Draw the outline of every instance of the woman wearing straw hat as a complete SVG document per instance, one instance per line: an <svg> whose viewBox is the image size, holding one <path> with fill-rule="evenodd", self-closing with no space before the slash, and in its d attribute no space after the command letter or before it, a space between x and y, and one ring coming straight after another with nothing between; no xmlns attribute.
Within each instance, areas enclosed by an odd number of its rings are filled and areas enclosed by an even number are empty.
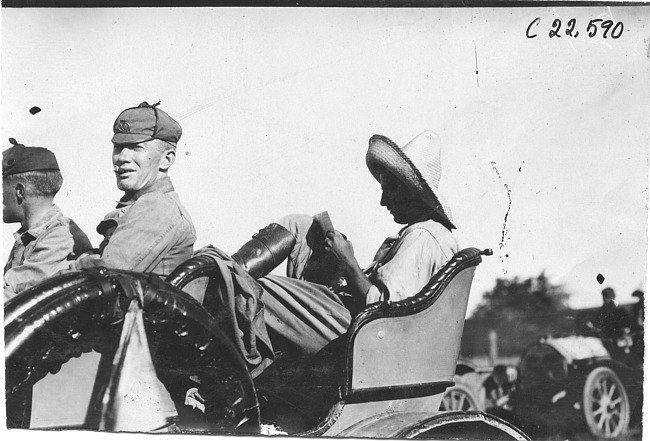
<svg viewBox="0 0 650 441"><path fill-rule="evenodd" d="M289 277L270 275L257 280L264 290L265 320L267 327L291 342L305 353L316 353L330 342L346 332L354 312L364 305L387 299L394 302L417 294L437 271L458 251L458 244L451 232L454 227L450 210L438 189L441 173L441 152L439 139L433 132L425 131L401 148L385 136L375 135L370 139L366 159L369 170L381 185L382 190L381 205L386 207L397 223L404 226L397 235L387 238L381 246L370 266L362 270L355 257L352 245L339 231L329 231L324 240L324 250L337 260L337 269L345 277L346 285L338 291L321 284L299 279L301 270L288 271ZM311 217L291 215L278 222L287 228L298 239L294 250L307 250L304 231L311 223ZM296 257L293 252L287 269L292 268L291 259Z"/></svg>
<svg viewBox="0 0 650 441"><path fill-rule="evenodd" d="M321 377L336 373L337 369L326 369L341 362L340 346L354 315L362 306L385 299L397 301L417 294L431 278L458 250L458 244L451 232L454 227L450 211L438 189L441 173L440 142L434 133L426 131L401 148L384 136L375 135L370 140L366 160L369 170L382 186L381 205L387 208L397 223L404 226L396 235L384 241L370 266L362 271L355 257L352 245L341 233L328 228L313 228L318 216L290 215L263 229L231 257L211 245L194 254L211 258L224 283L214 284L210 296L218 299L222 308L216 313L221 317L230 315L229 323L235 327L235 342L245 358L253 377L259 375L273 360L278 350L287 349L293 353L320 357L311 360ZM288 256L287 276L265 275ZM186 397L202 400L193 385ZM340 275L344 277L346 284L338 283ZM178 275L172 274L170 278L182 277L182 269ZM300 378L309 380L310 374Z"/></svg>

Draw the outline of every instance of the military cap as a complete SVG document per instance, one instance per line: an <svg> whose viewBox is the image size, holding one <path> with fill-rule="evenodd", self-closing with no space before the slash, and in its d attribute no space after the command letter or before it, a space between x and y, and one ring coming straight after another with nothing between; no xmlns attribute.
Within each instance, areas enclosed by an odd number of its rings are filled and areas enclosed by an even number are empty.
<svg viewBox="0 0 650 441"><path fill-rule="evenodd" d="M38 147L27 147L16 142L15 138L9 138L10 143L14 146L2 152L2 173L3 177L15 174L32 171L45 170L60 170L58 163L54 154L46 148Z"/></svg>
<svg viewBox="0 0 650 441"><path fill-rule="evenodd" d="M146 102L143 102L136 107L129 108L121 112L115 121L113 127L114 136L111 141L115 144L131 144L158 139L167 142L175 147L182 134L182 130L181 125L163 111L157 107L161 102L151 105Z"/></svg>

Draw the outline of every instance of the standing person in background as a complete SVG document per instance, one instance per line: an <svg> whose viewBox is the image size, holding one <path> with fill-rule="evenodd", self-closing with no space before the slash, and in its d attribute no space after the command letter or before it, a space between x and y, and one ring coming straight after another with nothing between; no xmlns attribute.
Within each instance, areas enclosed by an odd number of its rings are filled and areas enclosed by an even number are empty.
<svg viewBox="0 0 650 441"><path fill-rule="evenodd" d="M98 254L86 256L78 260L72 268L104 267L142 272L150 272L163 276L169 275L178 265L192 256L196 233L188 211L183 207L168 175L169 168L174 164L177 144L182 134L181 126L165 112L157 108L159 103L153 105L143 102L139 106L126 109L120 113L113 125L113 146L112 161L118 189L125 193L114 210L109 212L98 226L97 231L104 236Z"/></svg>
<svg viewBox="0 0 650 441"><path fill-rule="evenodd" d="M21 228L14 233L15 241L4 269L4 301L10 300L22 291L67 267L71 260L92 248L90 241L73 220L63 215L59 207L52 202L62 185L63 179L55 155L50 151L41 147L27 147L10 138L13 147L3 152L2 170L3 178L3 223L21 223Z"/></svg>
<svg viewBox="0 0 650 441"><path fill-rule="evenodd" d="M626 311L619 307L616 298L615 292L610 286L602 290L602 294L603 304L598 311L594 324L603 339L616 339L622 337L626 331L630 332L631 324L630 318Z"/></svg>

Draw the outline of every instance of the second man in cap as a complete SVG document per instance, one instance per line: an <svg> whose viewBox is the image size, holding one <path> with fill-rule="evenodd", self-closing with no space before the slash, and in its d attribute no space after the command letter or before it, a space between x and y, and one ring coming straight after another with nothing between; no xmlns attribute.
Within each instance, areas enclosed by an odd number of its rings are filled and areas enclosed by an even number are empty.
<svg viewBox="0 0 650 441"><path fill-rule="evenodd" d="M127 109L120 113L114 123L112 163L118 189L125 193L113 211L109 212L96 230L105 237L99 248L99 255L93 255L82 258L76 264L77 268L100 266L142 272L151 272L163 276L169 275L178 265L192 256L196 233L188 211L183 207L168 175L169 168L174 164L177 144L182 134L181 126L165 112L143 101L139 106Z"/></svg>
<svg viewBox="0 0 650 441"><path fill-rule="evenodd" d="M64 269L78 256L92 248L88 238L73 220L63 215L59 207L53 203L54 198L61 188L63 180L56 157L50 150L40 147L27 147L10 138L13 146L3 152L2 172L3 178L3 222L8 223L20 223L21 227L14 235L15 241L4 269L4 301L12 299L19 293Z"/></svg>

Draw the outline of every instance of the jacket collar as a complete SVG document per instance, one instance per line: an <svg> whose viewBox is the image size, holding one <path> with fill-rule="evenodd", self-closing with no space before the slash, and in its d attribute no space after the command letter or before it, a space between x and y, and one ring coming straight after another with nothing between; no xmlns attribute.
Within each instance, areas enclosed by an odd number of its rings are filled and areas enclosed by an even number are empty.
<svg viewBox="0 0 650 441"><path fill-rule="evenodd" d="M37 224L26 230L21 228L14 233L14 238L21 241L25 247L26 246L45 232L51 222L62 216L62 212L58 206L53 205L46 214Z"/></svg>
<svg viewBox="0 0 650 441"><path fill-rule="evenodd" d="M141 189L134 193L129 195L125 194L118 202L116 208L121 208L125 206L131 205L137 201L141 197L146 194L155 192L162 193L166 193L175 191L175 190L168 175L164 177L159 179L147 187Z"/></svg>

